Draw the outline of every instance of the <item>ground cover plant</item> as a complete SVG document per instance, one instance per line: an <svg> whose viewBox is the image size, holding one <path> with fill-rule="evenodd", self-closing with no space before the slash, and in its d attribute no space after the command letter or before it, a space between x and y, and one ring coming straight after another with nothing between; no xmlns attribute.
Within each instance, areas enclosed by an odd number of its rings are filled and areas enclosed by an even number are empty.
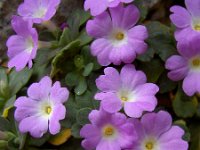
<svg viewBox="0 0 200 150"><path fill-rule="evenodd" d="M77 0L32 0L6 1L2 0L0 6L0 57L0 150L37 150L41 149L48 150L129 150L200 150L200 43L200 0L188 0L182 1L174 0L87 0L83 1Z"/></svg>

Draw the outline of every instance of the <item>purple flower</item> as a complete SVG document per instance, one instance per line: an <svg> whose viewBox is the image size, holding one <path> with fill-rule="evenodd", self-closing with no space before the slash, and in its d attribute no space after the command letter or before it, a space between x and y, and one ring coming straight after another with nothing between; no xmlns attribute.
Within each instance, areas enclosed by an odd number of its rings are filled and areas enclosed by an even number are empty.
<svg viewBox="0 0 200 150"><path fill-rule="evenodd" d="M184 132L180 127L176 126L172 126L172 119L169 113L168 113L164 111L160 111L157 113L150 113L146 114L142 117L140 121L136 119L131 119L130 123L131 122L133 122L135 129L136 132L138 136L138 140L137 141L133 143L133 147L132 150L188 150L188 143L182 139Z"/></svg>
<svg viewBox="0 0 200 150"><path fill-rule="evenodd" d="M121 3L119 2L126 3L130 3L135 0L94 0L96 1L92 0L85 0L84 7L84 8L86 11L90 9L91 15L95 16L99 15L105 11L108 7L113 8L111 7L115 7Z"/></svg>
<svg viewBox="0 0 200 150"><path fill-rule="evenodd" d="M29 87L27 92L28 96L28 97L23 96L18 98L15 103L16 110L14 115L16 120L19 122L19 130L23 133L30 132L31 135L36 138L42 137L44 133L45 133L49 130L51 134L55 134L59 133L61 127L59 121L65 118L66 110L65 106L62 104L67 101L69 93L67 89L68 88L61 88L60 82L55 82L52 86L52 82L50 78L46 76L46 77L42 78L40 82L38 83L34 83Z"/></svg>
<svg viewBox="0 0 200 150"><path fill-rule="evenodd" d="M122 4L114 8L110 8L110 14L107 12L95 17L93 20L89 20L86 26L87 33L96 39L91 46L91 51L92 55L97 56L99 62L102 66L106 66L112 63L120 66L121 62L128 63L132 63L136 57L136 55L144 53L147 48L147 44L144 41L148 36L147 30L145 26L140 25L134 26L139 19L139 10L134 5L130 5L124 8Z"/></svg>
<svg viewBox="0 0 200 150"><path fill-rule="evenodd" d="M32 22L27 20L23 20L22 18L17 16L13 16L12 21L12 26L17 35L13 35L10 37L9 38L6 44L7 44L8 50L7 54L10 60L9 59L8 66L9 68L16 67L16 70L19 71L23 69L28 63L29 68L33 67L32 66L32 58L33 60L36 56L36 54L38 46L38 36L37 32L35 28L32 28Z"/></svg>
<svg viewBox="0 0 200 150"><path fill-rule="evenodd" d="M135 133L134 127L132 123L128 122L126 117L124 114L120 113L111 114L106 112L102 110L98 111L99 110L93 110L89 115L89 119L91 122L91 124L87 124L81 129L80 134L83 138L85 138L82 142L82 146L87 150L92 150L96 148L96 150L120 150L123 148L130 148L133 142L137 137Z"/></svg>
<svg viewBox="0 0 200 150"><path fill-rule="evenodd" d="M178 46L178 51L180 55L174 55L169 58L168 59L166 62L166 68L171 71L168 73L168 77L172 80L174 81L178 81L184 79L183 82L183 89L185 93L189 96L191 96L195 94L196 92L200 92L200 47L199 43L200 41L200 37L195 37L193 38L187 42L182 43L178 43L177 48Z"/></svg>
<svg viewBox="0 0 200 150"><path fill-rule="evenodd" d="M57 8L60 3L60 0L24 0L24 3L21 4L18 9L18 14L23 17L26 18L30 19L35 23L40 23L44 21L48 21L49 20L55 15L56 11Z"/></svg>
<svg viewBox="0 0 200 150"><path fill-rule="evenodd" d="M173 14L170 17L170 18L173 23L177 28L176 32L175 33L175 37L177 41L184 41L191 38L192 36L196 36L196 35L200 36L200 11L199 7L200 5L200 1L198 0L185 0L185 2L187 9L184 8L180 6L174 6L170 9ZM186 35L188 36L185 36Z"/></svg>
<svg viewBox="0 0 200 150"><path fill-rule="evenodd" d="M145 74L141 71L136 71L134 66L132 65L125 65L122 69L120 73L114 68L110 67L106 67L104 71L105 75L101 75L97 80L96 78L96 84L98 88L101 92L95 95L95 99L100 100L101 100L101 107L108 112L113 113L119 111L123 107L126 114L131 117L135 117L137 118L141 116L144 110L145 111L153 111L155 108L157 104L157 100L155 96L155 95L159 90L159 89L156 84L150 83L146 83L146 78Z"/></svg>

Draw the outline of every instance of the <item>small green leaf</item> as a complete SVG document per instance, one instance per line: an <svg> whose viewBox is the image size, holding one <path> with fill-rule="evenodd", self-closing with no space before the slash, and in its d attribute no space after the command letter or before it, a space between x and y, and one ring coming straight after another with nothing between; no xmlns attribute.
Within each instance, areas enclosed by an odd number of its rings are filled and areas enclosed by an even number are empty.
<svg viewBox="0 0 200 150"><path fill-rule="evenodd" d="M78 109L79 109L74 99L74 97L72 93L71 93L68 100L65 105L66 106L67 114L65 119L61 121L62 126L66 128L71 128L72 126L76 121L76 117Z"/></svg>
<svg viewBox="0 0 200 150"><path fill-rule="evenodd" d="M152 61L148 62L144 62L140 64L140 69L142 69L144 71L147 76L148 81L151 82L156 83L156 82L159 78L162 73L163 73L164 69L164 67L162 63L159 59L153 59Z"/></svg>
<svg viewBox="0 0 200 150"><path fill-rule="evenodd" d="M179 87L179 89L176 94L175 99L173 101L173 108L177 116L185 118L191 117L196 113L197 109L198 101L196 97L189 97L182 91L182 87Z"/></svg>
<svg viewBox="0 0 200 150"><path fill-rule="evenodd" d="M80 69L84 67L84 59L82 55L76 55L74 59L74 63L77 68Z"/></svg>
<svg viewBox="0 0 200 150"><path fill-rule="evenodd" d="M74 86L78 85L79 80L80 76L77 72L73 71L75 72L70 72L66 75L65 79L67 86Z"/></svg>
<svg viewBox="0 0 200 150"><path fill-rule="evenodd" d="M153 48L149 47L148 47L147 51L143 54L138 56L137 59L144 62L149 62L154 56L155 52Z"/></svg>
<svg viewBox="0 0 200 150"><path fill-rule="evenodd" d="M83 76L86 76L84 77L88 76L90 76L88 75L92 72L94 65L93 63L90 63L86 65L83 72Z"/></svg>
<svg viewBox="0 0 200 150"><path fill-rule="evenodd" d="M77 123L80 125L84 125L89 123L89 121L88 116L92 109L90 108L83 108L79 110L76 117Z"/></svg>
<svg viewBox="0 0 200 150"><path fill-rule="evenodd" d="M73 37L72 33L69 28L65 28L60 38L59 42L59 46L66 46L67 45L75 39L75 37Z"/></svg>
<svg viewBox="0 0 200 150"><path fill-rule="evenodd" d="M11 127L9 121L6 119L2 117L0 117L0 130L3 131L10 131Z"/></svg>
<svg viewBox="0 0 200 150"><path fill-rule="evenodd" d="M82 126L78 124L74 124L71 129L72 135L72 136L76 138L80 138L80 130Z"/></svg>
<svg viewBox="0 0 200 150"><path fill-rule="evenodd" d="M167 77L167 73L165 70L160 77L158 81L158 83L157 83L160 88L159 92L162 93L164 93L169 92L173 90L177 87L177 83L171 80Z"/></svg>
<svg viewBox="0 0 200 150"><path fill-rule="evenodd" d="M174 37L171 29L167 26L158 22L154 21L153 21L146 24L148 30L149 36L149 37L147 41L149 48L155 49L154 50L156 54L158 54L163 61L166 61L167 58L172 55L177 53L176 49L176 45Z"/></svg>
<svg viewBox="0 0 200 150"><path fill-rule="evenodd" d="M94 97L93 93L87 90L84 94L80 95L75 95L75 100L79 108L87 108L85 107L93 108L93 101L95 101L93 97Z"/></svg>
<svg viewBox="0 0 200 150"><path fill-rule="evenodd" d="M81 42L81 46L83 46L90 43L92 40L93 39L89 36L88 35L84 29L80 34L78 38Z"/></svg>
<svg viewBox="0 0 200 150"><path fill-rule="evenodd" d="M6 69L4 68L0 68L0 97L5 98L6 99L10 97L9 94L10 94L9 91L10 93L8 83L8 78L6 73Z"/></svg>
<svg viewBox="0 0 200 150"><path fill-rule="evenodd" d="M73 67L73 63L71 66L70 62L66 65L67 60L73 58L74 58L74 57L78 52L80 48L79 45L80 47L80 42L81 41L78 40L74 41L70 43L59 51L53 59L52 61L52 65L51 76L52 77L60 71L67 71L66 69L68 66Z"/></svg>
<svg viewBox="0 0 200 150"><path fill-rule="evenodd" d="M26 86L26 84L29 80L32 74L32 70L25 68L25 69L19 72L17 72L13 70L12 71L9 75L9 87L11 92L11 96L15 95L25 84Z"/></svg>
<svg viewBox="0 0 200 150"><path fill-rule="evenodd" d="M74 90L74 91L77 95L81 95L87 90L87 86L86 79L82 77L82 78L79 79L79 83Z"/></svg>

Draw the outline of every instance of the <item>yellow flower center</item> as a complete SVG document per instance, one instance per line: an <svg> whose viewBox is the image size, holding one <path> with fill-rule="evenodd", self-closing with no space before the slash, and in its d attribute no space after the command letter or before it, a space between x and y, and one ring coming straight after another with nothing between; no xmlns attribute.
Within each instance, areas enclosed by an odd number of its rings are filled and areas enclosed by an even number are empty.
<svg viewBox="0 0 200 150"><path fill-rule="evenodd" d="M196 31L200 31L200 24L196 24L194 27L194 28Z"/></svg>
<svg viewBox="0 0 200 150"><path fill-rule="evenodd" d="M120 32L118 32L115 36L116 39L119 40L123 40L124 38L124 33Z"/></svg>
<svg viewBox="0 0 200 150"><path fill-rule="evenodd" d="M105 128L104 131L104 135L107 136L112 136L114 134L114 130L113 127L109 126Z"/></svg>
<svg viewBox="0 0 200 150"><path fill-rule="evenodd" d="M152 142L147 142L145 146L146 148L146 150L153 150L154 146Z"/></svg>
<svg viewBox="0 0 200 150"><path fill-rule="evenodd" d="M122 95L121 100L124 102L128 101L128 98L124 96L123 97Z"/></svg>
<svg viewBox="0 0 200 150"><path fill-rule="evenodd" d="M195 58L197 59L192 60L192 65L195 67L199 67L200 65L200 59L199 58Z"/></svg>
<svg viewBox="0 0 200 150"><path fill-rule="evenodd" d="M49 106L48 105L45 109L45 111L48 115L52 112L52 108Z"/></svg>

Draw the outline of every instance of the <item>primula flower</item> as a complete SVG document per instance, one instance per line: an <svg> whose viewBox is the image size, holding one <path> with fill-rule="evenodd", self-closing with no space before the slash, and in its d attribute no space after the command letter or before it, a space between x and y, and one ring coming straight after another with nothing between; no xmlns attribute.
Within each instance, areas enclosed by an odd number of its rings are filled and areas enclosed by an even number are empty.
<svg viewBox="0 0 200 150"><path fill-rule="evenodd" d="M177 28L176 32L175 33L175 37L177 41L184 41L191 38L192 36L196 36L196 35L200 36L200 11L199 7L200 5L200 1L198 0L185 0L185 4L187 9L184 8L180 6L174 6L170 9L172 13L174 14L170 15L170 18L173 23Z"/></svg>
<svg viewBox="0 0 200 150"><path fill-rule="evenodd" d="M84 4L84 8L86 11L90 9L91 15L95 16L99 15L105 11L108 7L116 7L120 2L125 3L130 3L135 0L94 0L96 1L92 0L86 0Z"/></svg>
<svg viewBox="0 0 200 150"><path fill-rule="evenodd" d="M145 74L141 71L136 71L134 66L132 65L125 65L122 69L120 73L114 68L110 67L105 68L104 72L105 74L96 79L96 84L98 88L101 92L95 95L95 99L100 100L101 100L101 107L108 112L113 113L119 111L123 107L126 114L131 117L139 117L142 115L143 111L153 111L155 108L157 104L157 100L155 96L155 95L159 90L158 86L152 83L146 83L147 80Z"/></svg>
<svg viewBox="0 0 200 150"><path fill-rule="evenodd" d="M200 93L200 51L200 46L199 41L200 43L200 37L195 37L193 38L187 42L182 43L178 43L177 47L180 55L174 55L169 58L168 59L166 62L166 68L171 71L168 73L168 77L172 80L174 81L178 81L184 79L183 82L183 86L182 86L184 91L188 96L192 96L193 95L197 92Z"/></svg>
<svg viewBox="0 0 200 150"><path fill-rule="evenodd" d="M121 62L128 63L132 63L136 57L137 54L141 54L145 52L147 45L144 41L148 35L146 27L141 25L134 26L137 22L139 18L139 11L134 5L130 5L126 7L120 5L114 8L110 8L110 15L108 12L104 12L104 13L87 22L86 29L88 34L96 39L91 45L91 51L92 55L97 56L99 62L102 66L106 66L112 63L118 66Z"/></svg>
<svg viewBox="0 0 200 150"><path fill-rule="evenodd" d="M6 44L8 48L8 50L7 54L10 60L9 59L8 66L9 68L16 67L16 70L19 71L23 69L28 63L29 68L33 67L32 66L32 58L33 60L36 56L36 54L38 46L38 34L35 28L32 27L32 22L28 20L24 20L24 19L18 16L13 16L11 23L13 28L17 35L13 35L10 37L9 38Z"/></svg>
<svg viewBox="0 0 200 150"><path fill-rule="evenodd" d="M27 19L27 18L32 20L35 23L39 23L50 20L55 14L57 8L60 3L60 0L24 0L24 1L18 8L18 14L23 17Z"/></svg>
<svg viewBox="0 0 200 150"><path fill-rule="evenodd" d="M52 86L52 82L50 78L46 76L46 77L42 78L40 82L38 83L34 83L29 87L27 92L28 96L28 97L23 96L18 98L15 103L16 110L14 115L16 120L19 122L19 130L23 133L30 132L31 135L36 138L42 137L44 133L45 133L49 130L51 134L55 134L59 133L61 127L59 121L65 118L66 110L65 106L62 104L67 101L69 93L67 89L68 88L61 88L60 82L55 82Z"/></svg>
<svg viewBox="0 0 200 150"><path fill-rule="evenodd" d="M80 133L81 137L85 138L82 142L82 146L87 150L92 150L96 148L96 150L120 150L123 148L130 148L130 147L133 142L137 137L135 133L134 127L132 123L127 122L127 119L125 115L121 113L117 113L111 114L106 112L101 109L100 111L96 110L93 110L89 115L89 119L91 122L91 124L87 124L81 129Z"/></svg>
<svg viewBox="0 0 200 150"><path fill-rule="evenodd" d="M127 150L188 150L188 143L182 139L182 138L184 134L184 130L177 126L173 125L172 124L172 119L169 113L168 113L164 111L160 111L157 113L150 113L146 114L142 117L140 121L136 119L131 119L130 123L131 122L133 122L135 128L136 134L137 132L138 137L137 141L133 143L133 148Z"/></svg>

